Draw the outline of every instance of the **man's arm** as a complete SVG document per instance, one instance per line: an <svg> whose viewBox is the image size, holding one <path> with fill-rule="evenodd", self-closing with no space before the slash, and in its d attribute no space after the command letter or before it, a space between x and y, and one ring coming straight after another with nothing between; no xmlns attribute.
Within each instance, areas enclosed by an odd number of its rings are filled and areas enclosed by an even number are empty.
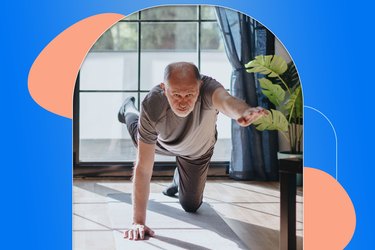
<svg viewBox="0 0 375 250"><path fill-rule="evenodd" d="M147 144L139 140L138 145L137 158L133 173L133 191L132 195L133 215L133 225L131 229L125 231L124 236L126 238L137 240L138 239L144 239L145 234L153 235L155 233L145 225L146 221L146 216L147 204L149 196L150 188L150 184L153 168L155 152L155 144Z"/></svg>
<svg viewBox="0 0 375 250"><path fill-rule="evenodd" d="M212 98L213 106L218 110L227 116L231 118L236 120L239 125L244 127L248 126L256 120L262 116L268 114L266 110L261 107L251 107L247 105L244 101L234 97L229 94L223 87L220 87L213 92Z"/></svg>

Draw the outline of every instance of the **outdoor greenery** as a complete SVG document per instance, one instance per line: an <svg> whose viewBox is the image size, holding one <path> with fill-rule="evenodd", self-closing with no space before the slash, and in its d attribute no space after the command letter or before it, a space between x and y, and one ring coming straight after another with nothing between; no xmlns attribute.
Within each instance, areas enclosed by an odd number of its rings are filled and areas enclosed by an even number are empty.
<svg viewBox="0 0 375 250"><path fill-rule="evenodd" d="M269 115L263 117L256 121L254 124L258 130L279 130L289 143L291 153L301 153L302 129L303 106L302 101L302 91L299 77L293 62L287 64L285 60L281 57L276 55L262 55L254 57L255 59L246 64L247 72L252 73L260 73L263 77L258 79L262 92L276 108L270 110Z"/></svg>

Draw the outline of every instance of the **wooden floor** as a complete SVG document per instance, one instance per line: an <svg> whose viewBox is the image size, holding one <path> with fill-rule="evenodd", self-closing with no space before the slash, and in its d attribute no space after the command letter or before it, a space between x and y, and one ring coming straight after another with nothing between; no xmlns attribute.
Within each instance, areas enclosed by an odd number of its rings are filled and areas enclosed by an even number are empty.
<svg viewBox="0 0 375 250"><path fill-rule="evenodd" d="M149 240L149 249L232 249L230 240L238 238L236 246L237 249L255 249L266 250L279 248L279 205L279 182L241 182L228 179L208 180L204 194L204 205L199 209L203 211L200 218L207 218L199 223L194 222L198 217L193 217L181 210L177 199L164 196L160 193L170 181L163 180L152 180L149 206L153 209L148 215L148 221L152 221L153 228L159 237L158 245ZM73 190L73 249L78 250L88 249L92 250L99 249L109 250L114 249L125 249L124 244L130 244L120 237L124 229L131 221L131 206L130 202L131 184L130 180L87 180L75 179ZM302 249L303 223L303 203L302 188L297 189L297 234L298 238L297 245L298 249ZM146 249L144 245L131 245L137 249ZM183 239L189 234L188 242ZM171 207L180 209L176 210L168 209ZM224 234L228 238L222 239ZM220 228L224 231L221 235ZM238 240L244 244L238 244Z"/></svg>

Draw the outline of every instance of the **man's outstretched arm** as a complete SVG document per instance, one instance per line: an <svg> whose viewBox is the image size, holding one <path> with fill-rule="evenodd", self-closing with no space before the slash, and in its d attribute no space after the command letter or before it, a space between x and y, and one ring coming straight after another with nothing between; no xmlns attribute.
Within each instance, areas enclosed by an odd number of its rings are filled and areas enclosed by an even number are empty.
<svg viewBox="0 0 375 250"><path fill-rule="evenodd" d="M230 95L223 87L220 87L214 91L212 98L213 106L222 113L231 118L236 120L239 125L244 127L248 126L262 116L269 114L266 110L261 107L251 107L243 101Z"/></svg>
<svg viewBox="0 0 375 250"><path fill-rule="evenodd" d="M144 236L148 234L148 235L153 236L154 232L149 228L145 225L146 221L146 216L147 204L149 196L150 188L150 181L151 181L155 152L155 144L147 144L139 140L138 145L137 158L134 169L133 174L133 191L132 195L133 217L133 223L132 227L124 232L124 237L133 240L144 239Z"/></svg>

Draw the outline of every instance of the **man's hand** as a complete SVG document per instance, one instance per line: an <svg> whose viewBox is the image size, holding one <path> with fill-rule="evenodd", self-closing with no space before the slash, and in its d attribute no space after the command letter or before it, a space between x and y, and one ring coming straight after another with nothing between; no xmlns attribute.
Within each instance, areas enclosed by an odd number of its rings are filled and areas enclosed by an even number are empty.
<svg viewBox="0 0 375 250"><path fill-rule="evenodd" d="M130 230L125 230L124 234L124 238L126 239L133 240L143 240L145 236L145 235L154 236L155 232L148 227L144 225L138 224L133 224L133 225Z"/></svg>
<svg viewBox="0 0 375 250"><path fill-rule="evenodd" d="M261 116L268 115L269 112L263 108L261 107L257 107L253 108L249 108L245 110L245 111L240 118L237 119L237 123L241 126L244 127L248 126L261 117Z"/></svg>

